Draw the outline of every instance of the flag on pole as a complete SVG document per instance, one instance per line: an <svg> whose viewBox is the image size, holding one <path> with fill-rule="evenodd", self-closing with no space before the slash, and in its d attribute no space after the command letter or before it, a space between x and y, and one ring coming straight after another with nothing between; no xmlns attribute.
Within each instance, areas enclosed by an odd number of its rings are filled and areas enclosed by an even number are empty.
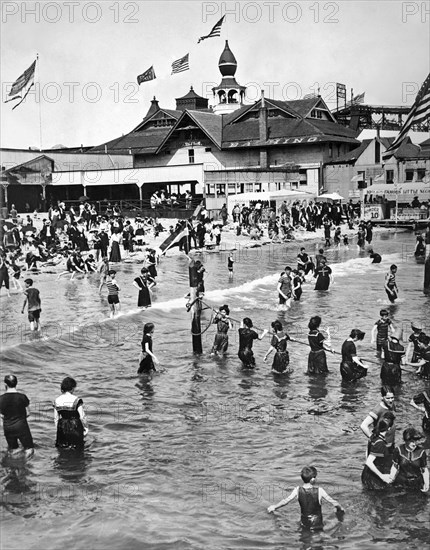
<svg viewBox="0 0 430 550"><path fill-rule="evenodd" d="M198 43L206 39L214 37L220 37L221 31L221 27L223 23L225 16L225 14L214 26L208 35L203 36L199 38Z"/></svg>
<svg viewBox="0 0 430 550"><path fill-rule="evenodd" d="M151 66L148 70L141 74L137 76L137 82L139 86L142 82L150 81L156 78L155 72L153 66Z"/></svg>
<svg viewBox="0 0 430 550"><path fill-rule="evenodd" d="M163 254L170 248L175 245L178 244L183 237L189 237L189 227L192 221L198 218L203 207L203 200L195 209L191 217L186 221L181 224L159 247L159 251ZM187 238L185 249L188 254L189 251L189 239Z"/></svg>
<svg viewBox="0 0 430 550"><path fill-rule="evenodd" d="M364 103L364 100L365 94L363 91L363 93L358 95L353 98L352 103L356 104L360 103Z"/></svg>
<svg viewBox="0 0 430 550"><path fill-rule="evenodd" d="M172 63L172 73L170 74L174 74L188 70L189 70L189 54L187 53L186 55Z"/></svg>
<svg viewBox="0 0 430 550"><path fill-rule="evenodd" d="M30 90L34 84L35 69L36 63L36 59L31 65L24 73L20 75L18 79L13 83L12 88L8 96L10 99L5 100L5 103L11 101L20 100L13 108L14 109L22 103L26 97Z"/></svg>
<svg viewBox="0 0 430 550"><path fill-rule="evenodd" d="M188 239L189 232L188 229L188 221L185 221L160 245L159 249L163 255L167 252L167 250L174 246L179 245L180 241L185 237Z"/></svg>
<svg viewBox="0 0 430 550"><path fill-rule="evenodd" d="M402 127L399 134L392 144L385 152L384 156L388 153L394 153L407 135L412 126L425 122L430 116L430 74L429 74L420 89L410 111L409 112L405 122Z"/></svg>

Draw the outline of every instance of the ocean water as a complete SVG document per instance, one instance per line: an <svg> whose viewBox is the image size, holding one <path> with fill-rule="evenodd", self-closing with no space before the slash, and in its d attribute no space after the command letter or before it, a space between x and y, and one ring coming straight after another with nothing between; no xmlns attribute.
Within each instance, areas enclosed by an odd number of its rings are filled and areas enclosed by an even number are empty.
<svg viewBox="0 0 430 550"><path fill-rule="evenodd" d="M20 389L30 397L32 414L30 424L36 447L35 457L27 463L7 457L2 436L2 522L1 531L2 549L180 549L380 548L407 549L428 547L430 536L430 496L391 489L379 493L363 491L360 479L367 441L358 427L368 411L380 401L379 365L370 366L368 377L351 386L341 384L338 355L328 354L330 374L323 378L305 376L308 348L295 342L288 345L293 373L275 377L263 359L271 338L253 344L258 368L244 371L237 357L239 319L250 316L257 328L266 328L279 317L291 336L306 342L308 318L318 313L323 319L323 328L330 327L333 348L339 349L353 327L366 331L366 339L357 345L360 356L376 361L369 335L382 307L388 307L395 323L404 327L406 341L412 319L428 323L430 313L429 299L422 295L423 267L412 258L415 237L407 231L376 235L372 247L384 257L381 265L371 265L366 253L354 247L326 252L336 280L329 292L314 292L312 282L304 284L302 300L286 312L278 312L276 286L279 273L288 264L294 265L300 244L236 250L233 281L228 279L227 253L206 253L202 257L207 273L205 303L215 307L228 303L234 321L228 356L219 359L209 355L215 332L209 308L202 316L204 354L196 356L191 353L190 318L185 309L188 278L186 257L162 258L151 310L137 310L137 290L131 285L141 266L129 262L118 266L122 316L110 321L105 289L99 294L97 276L71 281L43 273L33 278L42 298L42 337L29 334L26 315L21 315L22 296L1 297L2 348L1 377L10 372L18 375ZM343 521L338 523L331 505L324 504L325 531L311 534L299 528L299 507L296 501L270 515L265 510L299 484L301 467L312 464L319 468L318 482L347 509ZM75 393L83 399L91 427L83 452L56 450L52 402L60 393L60 382L66 376L73 376L79 384ZM396 389L398 441L405 426L421 426L421 414L408 404L414 394L430 386L411 372L404 372L402 386ZM153 377L136 376L143 323L155 322L154 351L161 362ZM399 301L389 307L383 287L384 276L392 262L398 264ZM307 252L314 253L316 243L306 243Z"/></svg>

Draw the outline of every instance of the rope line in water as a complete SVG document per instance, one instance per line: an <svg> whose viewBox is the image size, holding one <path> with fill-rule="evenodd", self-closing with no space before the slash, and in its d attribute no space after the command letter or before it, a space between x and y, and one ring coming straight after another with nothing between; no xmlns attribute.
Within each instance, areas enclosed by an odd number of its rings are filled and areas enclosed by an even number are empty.
<svg viewBox="0 0 430 550"><path fill-rule="evenodd" d="M215 315L219 313L219 310L217 310L210 305L205 302L201 299L198 299L202 304L206 306L206 308L212 310L211 318L209 323L203 331L199 333L192 333L193 336L203 335L209 328L212 324ZM381 366L381 362L373 360L366 358L361 359L368 363L376 365ZM309 347L308 343L292 338L291 341L300 344L304 346ZM342 355L342 353L335 350L324 350L330 352L336 355ZM242 322L229 316L229 320L239 324ZM265 330L260 327L254 326L258 330ZM404 371L409 372L407 369L400 367Z"/></svg>

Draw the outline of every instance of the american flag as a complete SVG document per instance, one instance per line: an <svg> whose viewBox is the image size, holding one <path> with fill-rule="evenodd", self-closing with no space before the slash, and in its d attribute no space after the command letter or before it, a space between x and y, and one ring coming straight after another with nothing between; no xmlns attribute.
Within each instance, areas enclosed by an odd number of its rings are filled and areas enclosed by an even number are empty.
<svg viewBox="0 0 430 550"><path fill-rule="evenodd" d="M221 33L221 27L223 23L225 16L225 14L214 26L208 35L203 36L199 38L198 43L208 38L217 37L219 37Z"/></svg>
<svg viewBox="0 0 430 550"><path fill-rule="evenodd" d="M172 70L171 74L174 74L188 70L189 70L189 54L186 54L186 55L172 63Z"/></svg>
<svg viewBox="0 0 430 550"><path fill-rule="evenodd" d="M11 97L4 102L12 101L20 99L19 103L14 106L12 110L19 106L23 102L30 90L34 84L35 69L36 63L36 59L31 65L24 73L19 76L17 80L13 84L11 90L8 97Z"/></svg>
<svg viewBox="0 0 430 550"><path fill-rule="evenodd" d="M400 132L397 137L385 153L394 153L407 135L413 125L420 124L426 121L426 119L430 118L430 74L429 74L420 89L414 103Z"/></svg>

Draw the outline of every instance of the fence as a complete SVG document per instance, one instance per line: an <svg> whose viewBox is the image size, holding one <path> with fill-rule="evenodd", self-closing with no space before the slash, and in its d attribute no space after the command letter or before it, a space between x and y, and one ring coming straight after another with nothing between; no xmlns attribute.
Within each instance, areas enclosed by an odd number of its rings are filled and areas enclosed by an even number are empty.
<svg viewBox="0 0 430 550"><path fill-rule="evenodd" d="M194 198L186 204L173 205L165 204L159 205L155 208L152 208L149 199L140 200L98 201L87 201L97 209L98 215L106 215L106 212L114 206L118 206L122 216L127 217L147 217L177 219L185 219L189 218L194 210L201 202L201 198ZM69 207L73 207L77 213L80 205L84 201L74 200L64 200L66 207L66 211Z"/></svg>

